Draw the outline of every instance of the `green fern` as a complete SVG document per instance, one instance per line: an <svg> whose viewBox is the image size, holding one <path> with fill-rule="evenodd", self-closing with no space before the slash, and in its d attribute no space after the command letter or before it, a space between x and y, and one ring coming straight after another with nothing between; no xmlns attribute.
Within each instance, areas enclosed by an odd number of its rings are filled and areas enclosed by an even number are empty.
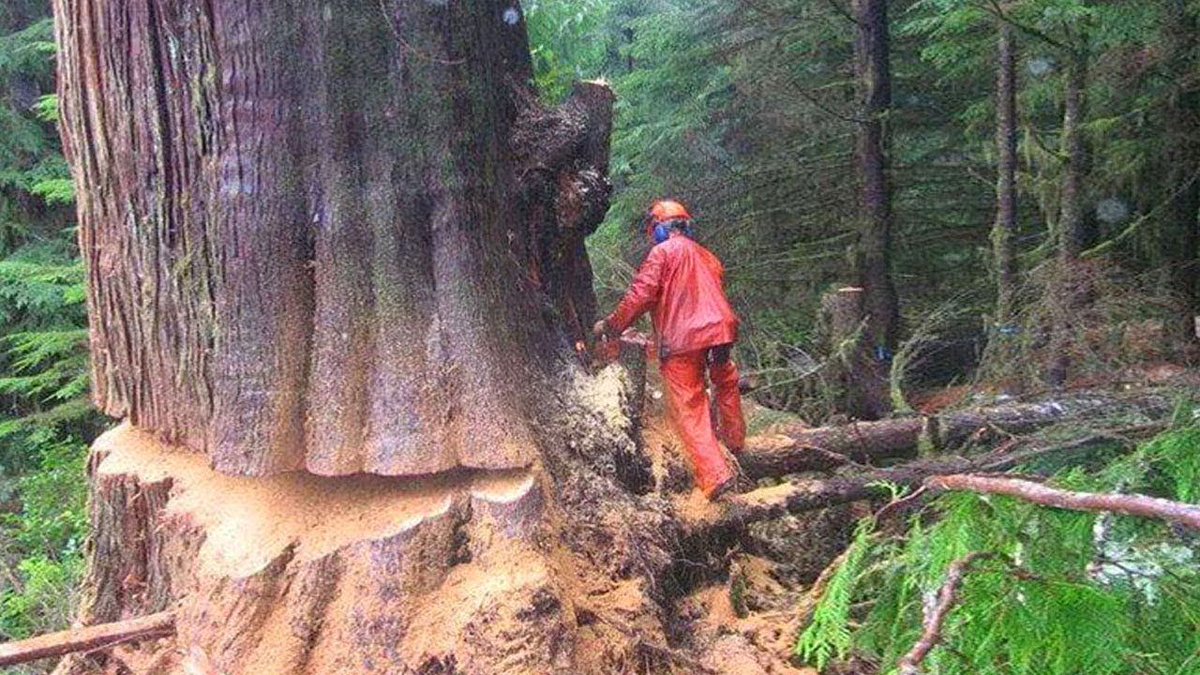
<svg viewBox="0 0 1200 675"><path fill-rule="evenodd" d="M855 591L871 549L871 535L875 529L872 519L863 519L857 525L853 541L843 563L835 572L830 580L824 596L814 612L811 623L803 632L795 645L794 652L806 662L815 664L819 669L825 668L831 661L843 659L848 655L852 642L852 634L849 626Z"/></svg>

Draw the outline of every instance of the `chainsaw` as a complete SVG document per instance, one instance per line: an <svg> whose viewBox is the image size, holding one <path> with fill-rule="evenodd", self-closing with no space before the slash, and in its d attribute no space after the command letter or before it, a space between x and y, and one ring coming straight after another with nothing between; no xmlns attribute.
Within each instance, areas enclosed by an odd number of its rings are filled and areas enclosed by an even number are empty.
<svg viewBox="0 0 1200 675"><path fill-rule="evenodd" d="M644 362L645 355L647 348L651 343L649 338L633 329L629 329L616 339L611 338L606 335L600 337L590 351L585 341L580 340L575 343L575 350L580 361L587 373L592 374L608 365L618 362L625 362L629 360Z"/></svg>

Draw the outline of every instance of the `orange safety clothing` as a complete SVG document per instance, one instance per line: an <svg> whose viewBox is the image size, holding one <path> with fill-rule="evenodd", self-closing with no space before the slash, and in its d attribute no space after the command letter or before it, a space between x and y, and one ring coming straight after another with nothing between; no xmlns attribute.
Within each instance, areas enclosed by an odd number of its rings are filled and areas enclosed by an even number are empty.
<svg viewBox="0 0 1200 675"><path fill-rule="evenodd" d="M611 333L620 334L643 313L650 312L659 343L660 367L667 388L671 414L693 464L697 486L710 498L735 477L719 446L705 389L705 374L711 379L717 404L718 428L722 439L732 451L739 451L744 447L745 431L736 365L728 358L730 346L736 341L739 322L723 291L724 268L716 256L681 232L675 230L667 240L652 249L616 310L605 321Z"/></svg>
<svg viewBox="0 0 1200 675"><path fill-rule="evenodd" d="M718 406L721 431L731 449L740 449L745 436L736 366L730 359L719 365L709 363L709 350L698 350L671 355L659 363L666 386L671 417L681 436L692 463L697 486L709 498L723 485L735 477L721 450L714 429L704 384L706 368L711 379Z"/></svg>
<svg viewBox="0 0 1200 675"><path fill-rule="evenodd" d="M690 214L682 204L676 201L670 200L663 200L655 203L650 210L650 216L653 223L662 223L674 220L691 220Z"/></svg>
<svg viewBox="0 0 1200 675"><path fill-rule="evenodd" d="M745 448L746 428L742 407L740 388L740 376L736 365L726 352L724 359L710 357L708 369L709 379L712 385L717 417L714 425L718 438L735 454L739 453Z"/></svg>
<svg viewBox="0 0 1200 675"><path fill-rule="evenodd" d="M620 334L645 312L651 311L661 357L736 342L739 322L726 297L722 286L724 271L723 265L711 252L680 232L673 232L668 240L653 247L634 279L629 290L606 322L611 334Z"/></svg>

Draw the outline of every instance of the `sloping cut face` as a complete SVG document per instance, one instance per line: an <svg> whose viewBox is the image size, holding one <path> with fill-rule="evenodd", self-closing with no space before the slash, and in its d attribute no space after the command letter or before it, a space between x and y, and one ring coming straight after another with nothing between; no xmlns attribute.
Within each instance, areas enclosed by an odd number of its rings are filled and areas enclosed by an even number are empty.
<svg viewBox="0 0 1200 675"><path fill-rule="evenodd" d="M208 454L218 471L258 476L300 469L319 474L427 474L459 467L507 469L535 461L526 382L544 367L565 310L547 300L557 258L582 256L582 234L564 234L550 215L563 211L553 190L533 189L526 179L528 158L548 159L518 144L537 137L515 133L521 114L534 103L527 92L531 73L524 19L516 2L149 0L115 3L102 0L56 0L64 142L79 185L80 242L88 271L95 402L104 411ZM577 132L554 162L571 164L575 176L606 176L607 138ZM573 292L589 297L587 261L574 260ZM576 324L592 305L584 298Z"/></svg>

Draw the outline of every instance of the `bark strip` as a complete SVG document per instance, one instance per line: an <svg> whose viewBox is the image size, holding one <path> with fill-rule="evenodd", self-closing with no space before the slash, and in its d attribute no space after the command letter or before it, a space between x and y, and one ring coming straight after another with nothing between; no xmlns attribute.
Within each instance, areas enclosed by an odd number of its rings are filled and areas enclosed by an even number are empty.
<svg viewBox="0 0 1200 675"><path fill-rule="evenodd" d="M14 665L47 658L58 657L72 653L110 648L123 643L155 639L175 634L175 617L173 611L165 611L151 615L128 620L67 630L24 640L0 644L0 667Z"/></svg>

